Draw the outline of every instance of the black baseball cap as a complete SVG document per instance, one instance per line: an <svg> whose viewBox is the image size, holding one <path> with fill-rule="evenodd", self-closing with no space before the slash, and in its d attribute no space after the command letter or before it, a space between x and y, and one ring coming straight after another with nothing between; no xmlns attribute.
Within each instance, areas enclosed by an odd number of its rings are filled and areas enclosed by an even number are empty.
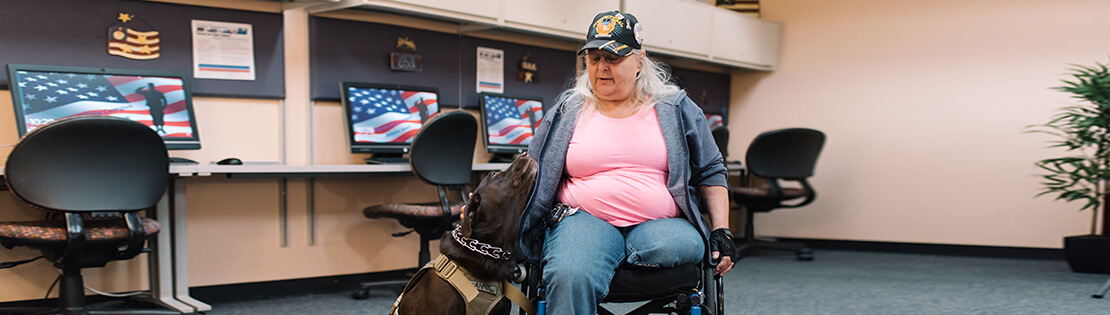
<svg viewBox="0 0 1110 315"><path fill-rule="evenodd" d="M588 49L602 49L620 56L629 56L634 49L640 49L643 39L643 30L636 17L628 13L622 13L615 10L600 13L595 16L587 34L586 43L578 52L579 54Z"/></svg>

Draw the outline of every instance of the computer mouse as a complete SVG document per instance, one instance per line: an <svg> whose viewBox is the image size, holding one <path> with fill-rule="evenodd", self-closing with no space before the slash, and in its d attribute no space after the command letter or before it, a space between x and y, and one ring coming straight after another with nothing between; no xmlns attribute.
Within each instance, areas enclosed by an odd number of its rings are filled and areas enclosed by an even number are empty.
<svg viewBox="0 0 1110 315"><path fill-rule="evenodd" d="M231 157L233 158L227 158L219 161L215 164L222 165L242 165L243 161L238 158Z"/></svg>

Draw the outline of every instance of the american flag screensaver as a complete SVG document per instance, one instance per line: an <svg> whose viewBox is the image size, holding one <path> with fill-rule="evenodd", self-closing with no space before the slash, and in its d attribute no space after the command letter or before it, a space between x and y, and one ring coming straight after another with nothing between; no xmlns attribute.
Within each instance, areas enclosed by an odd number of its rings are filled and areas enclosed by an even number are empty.
<svg viewBox="0 0 1110 315"><path fill-rule="evenodd" d="M170 137L193 138L195 133L190 121L186 104L182 78L57 72L17 71L15 93L19 93L22 104L26 133L58 119L81 116L112 116L131 119L155 128L153 119L145 97L137 92L151 84L165 97L166 103L164 110L164 129L158 133L165 138Z"/></svg>
<svg viewBox="0 0 1110 315"><path fill-rule="evenodd" d="M348 87L348 103L352 123L351 130L355 141L362 143L409 143L419 130L421 126L420 106L425 107L429 119L438 112L438 98L436 93L432 92L376 88Z"/></svg>
<svg viewBox="0 0 1110 315"><path fill-rule="evenodd" d="M531 141L533 130L540 123L542 116L542 105L540 101L485 95L485 101L486 125L489 144L514 144L527 145Z"/></svg>
<svg viewBox="0 0 1110 315"><path fill-rule="evenodd" d="M723 118L721 115L709 114L705 114L710 129L715 128L721 126L723 126L724 122L723 123Z"/></svg>

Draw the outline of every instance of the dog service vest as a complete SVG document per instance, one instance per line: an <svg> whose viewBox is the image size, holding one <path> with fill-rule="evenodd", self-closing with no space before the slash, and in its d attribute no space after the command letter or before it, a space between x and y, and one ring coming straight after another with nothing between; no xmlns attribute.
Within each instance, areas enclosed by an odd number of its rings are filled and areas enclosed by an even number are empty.
<svg viewBox="0 0 1110 315"><path fill-rule="evenodd" d="M507 297L515 303L522 306L530 314L535 314L535 310L528 298L515 287L506 281L492 282L475 281L468 272L461 268L453 261L444 255L440 255L434 260L425 265L413 276L393 305L389 314L394 315L399 315L398 308L400 302L406 293L430 270L434 270L436 275L450 283L462 297L466 304L466 315L489 314L493 307L503 298Z"/></svg>

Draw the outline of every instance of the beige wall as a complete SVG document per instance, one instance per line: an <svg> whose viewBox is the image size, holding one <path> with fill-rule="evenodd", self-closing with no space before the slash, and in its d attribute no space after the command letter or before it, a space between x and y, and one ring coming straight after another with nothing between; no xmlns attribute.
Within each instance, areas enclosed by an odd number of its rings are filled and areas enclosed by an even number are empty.
<svg viewBox="0 0 1110 315"><path fill-rule="evenodd" d="M1107 63L1110 49L1105 30L1110 29L1110 2L1098 0L1041 1L981 0L916 0L894 1L866 0L763 0L764 18L785 23L785 39L781 67L772 73L734 75L730 150L743 153L749 141L761 131L783 127L802 126L824 130L829 138L813 179L819 198L806 208L777 211L757 217L757 234L824 239L1061 248L1061 236L1087 233L1091 212L1076 212L1080 205L1055 202L1049 197L1033 198L1039 189L1035 160L1056 156L1061 152L1046 149L1047 136L1023 133L1023 126L1045 122L1054 110L1071 102L1064 94L1048 89L1062 80L1069 64Z"/></svg>

